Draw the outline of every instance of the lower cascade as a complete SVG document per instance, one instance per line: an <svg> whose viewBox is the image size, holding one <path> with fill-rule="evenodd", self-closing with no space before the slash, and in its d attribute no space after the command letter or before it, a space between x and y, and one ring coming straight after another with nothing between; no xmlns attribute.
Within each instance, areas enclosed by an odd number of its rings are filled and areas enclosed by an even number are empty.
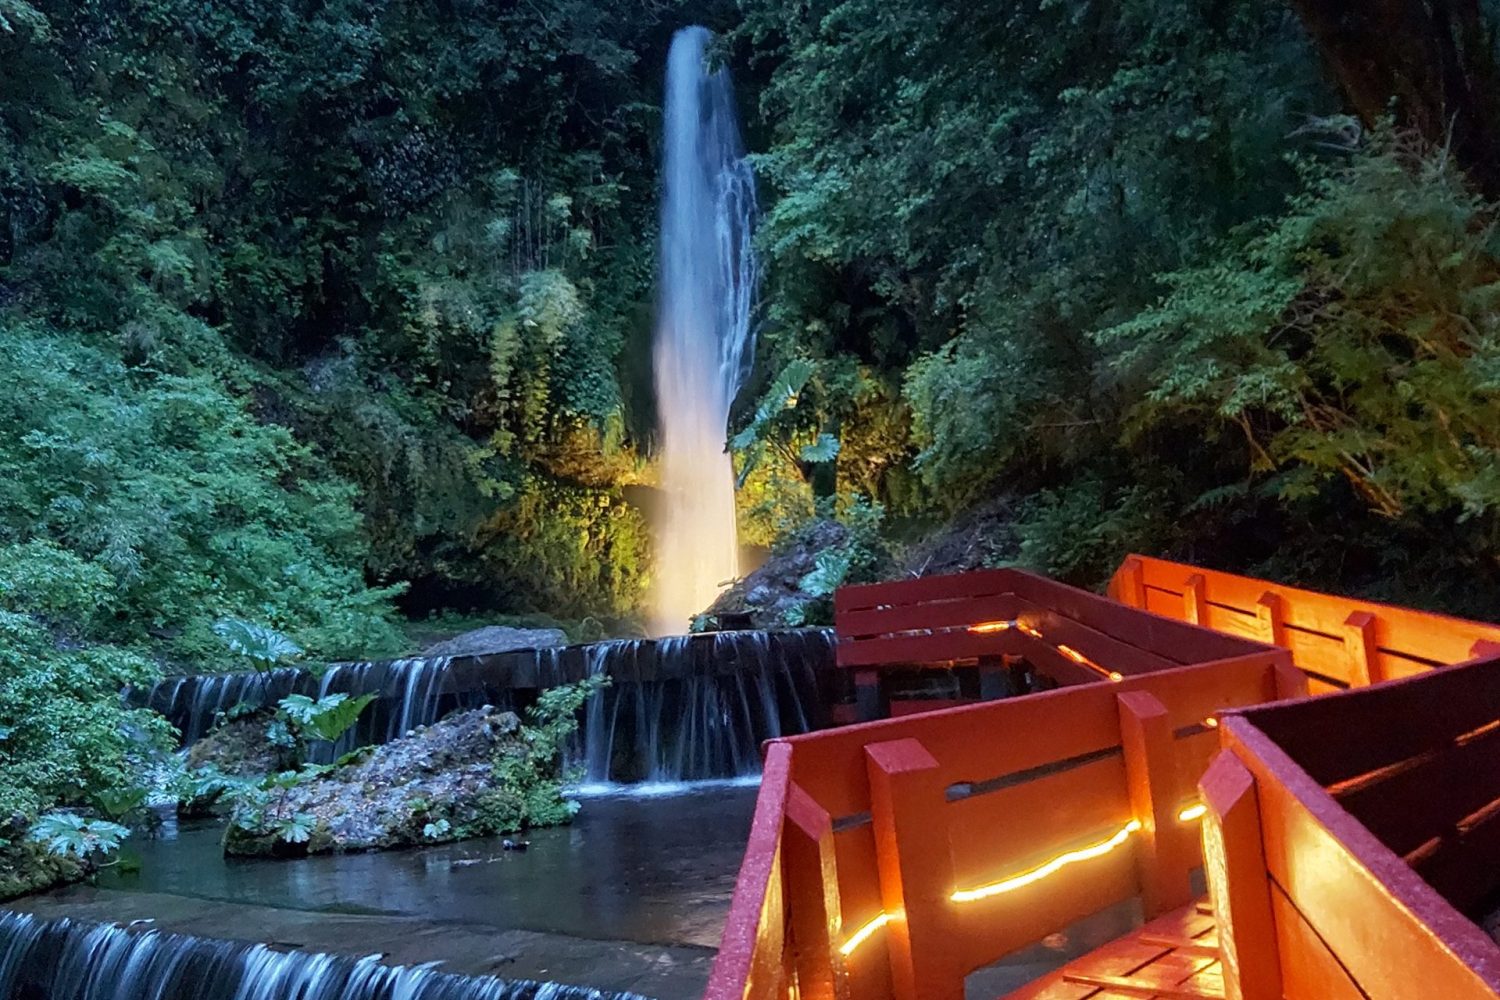
<svg viewBox="0 0 1500 1000"><path fill-rule="evenodd" d="M297 668L259 673L207 674L164 678L136 699L167 716L190 743L210 732L218 715L241 703L271 704L290 694L376 693L377 699L343 740L317 754L325 762L358 745L386 743L457 710L492 705L506 710L521 707L538 691L600 673L611 677L611 685L592 697L586 709L580 745L571 754L586 783L673 782L743 777L759 772L759 745L765 740L827 726L825 685L832 683L834 638L830 630L810 629L775 632L735 631L515 651L490 655L424 658L333 665L320 675Z"/></svg>
<svg viewBox="0 0 1500 1000"><path fill-rule="evenodd" d="M66 920L42 920L27 914L0 913L0 1000L139 1000L200 1000L209 996L243 1000L623 1000L641 1000L635 994L613 993L567 985L448 974L429 967L382 966L376 958L275 951L267 945L207 939Z"/></svg>

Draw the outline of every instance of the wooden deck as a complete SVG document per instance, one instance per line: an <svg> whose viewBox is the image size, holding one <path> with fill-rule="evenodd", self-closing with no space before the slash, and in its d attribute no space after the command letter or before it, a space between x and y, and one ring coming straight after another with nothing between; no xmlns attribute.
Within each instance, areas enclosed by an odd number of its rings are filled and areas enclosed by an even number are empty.
<svg viewBox="0 0 1500 1000"><path fill-rule="evenodd" d="M1200 902L1176 910L1096 950L1020 990L1007 995L1003 1000L1142 1000L1146 998L1207 998L1222 1000L1225 996L1215 922L1206 903Z"/></svg>

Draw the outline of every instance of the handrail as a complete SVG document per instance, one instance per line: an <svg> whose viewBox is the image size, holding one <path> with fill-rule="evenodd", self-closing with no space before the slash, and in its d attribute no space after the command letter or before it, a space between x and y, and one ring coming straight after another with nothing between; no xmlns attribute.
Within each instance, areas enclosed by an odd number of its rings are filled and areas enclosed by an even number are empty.
<svg viewBox="0 0 1500 1000"><path fill-rule="evenodd" d="M705 1000L767 1000L782 996L786 919L781 888L781 843L790 783L792 748L782 740L767 743L762 778L744 858L738 875L720 947L713 964Z"/></svg>

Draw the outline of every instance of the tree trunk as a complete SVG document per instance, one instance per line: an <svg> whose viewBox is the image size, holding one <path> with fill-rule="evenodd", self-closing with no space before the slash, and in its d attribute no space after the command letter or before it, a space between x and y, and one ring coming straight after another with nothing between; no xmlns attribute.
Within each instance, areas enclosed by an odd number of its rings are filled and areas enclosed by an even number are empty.
<svg viewBox="0 0 1500 1000"><path fill-rule="evenodd" d="M1450 144L1455 155L1487 197L1500 198L1500 78L1492 46L1492 30L1478 0L1291 0L1352 109L1368 125L1389 113L1436 144Z"/></svg>

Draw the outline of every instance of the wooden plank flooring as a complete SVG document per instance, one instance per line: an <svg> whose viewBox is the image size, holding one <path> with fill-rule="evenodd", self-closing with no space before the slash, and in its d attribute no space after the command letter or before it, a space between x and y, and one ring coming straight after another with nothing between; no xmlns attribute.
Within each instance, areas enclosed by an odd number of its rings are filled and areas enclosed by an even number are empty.
<svg viewBox="0 0 1500 1000"><path fill-rule="evenodd" d="M1207 905L1200 902L1174 911L1090 953L1018 991L1008 994L1003 1000L1136 1000L1192 998L1199 1000L1221 1000L1225 996L1220 966L1216 926Z"/></svg>

